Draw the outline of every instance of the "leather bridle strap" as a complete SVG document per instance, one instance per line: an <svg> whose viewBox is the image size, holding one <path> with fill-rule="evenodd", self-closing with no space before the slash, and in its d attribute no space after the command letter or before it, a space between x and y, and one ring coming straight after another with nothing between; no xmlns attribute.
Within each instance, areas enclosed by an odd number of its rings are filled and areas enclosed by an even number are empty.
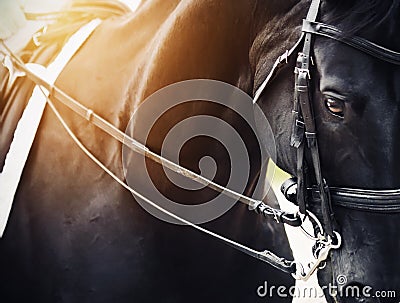
<svg viewBox="0 0 400 303"><path fill-rule="evenodd" d="M323 23L315 22L315 20L310 20L306 19L308 20L303 20L303 24L302 31L308 34L313 34L322 36L339 41L376 58L396 65L400 65L400 53L386 48L358 36L348 36L344 34L341 30L334 26L325 24Z"/></svg>
<svg viewBox="0 0 400 303"><path fill-rule="evenodd" d="M328 187L326 185L322 175L317 139L317 135L311 101L310 82L310 69L312 42L312 33L306 32L304 42L303 51L298 55L297 64L295 71L297 80L295 84L295 103L297 107L294 112L296 117L295 126L295 132L298 133L298 129L304 125L304 132L308 148L311 154L315 177L320 195L322 213L325 226L325 231L327 235L334 237L333 216ZM297 178L298 182L297 187L299 209L305 211L306 207L305 204L306 198L301 196L306 192L306 186L304 169L305 165L304 156L305 151L304 138L300 137L301 141L294 145L297 149ZM306 20L310 22L315 22L318 13L321 0L313 0L310 7Z"/></svg>
<svg viewBox="0 0 400 303"><path fill-rule="evenodd" d="M357 211L386 214L400 214L400 189L386 190L377 190L353 188L335 187L329 187L329 191L332 205ZM295 195L297 192L297 178L290 178L283 183L281 187L281 192L283 193L287 200L297 205L297 200ZM319 190L314 187L307 189L309 201L314 204L319 204L321 203Z"/></svg>
<svg viewBox="0 0 400 303"><path fill-rule="evenodd" d="M304 41L303 50L298 55L295 71L295 87L294 100L292 140L291 141L292 146L297 149L297 169L296 173L297 177L297 203L301 212L304 214L306 213L306 175L305 170L306 164L304 160L305 146L304 139L304 135L306 135L307 141L311 140L310 136L313 135L315 138L315 127L309 94L308 78L310 78L310 74L309 70L312 36L310 33L306 33ZM312 1L306 19L315 21L319 12L320 0Z"/></svg>
<svg viewBox="0 0 400 303"><path fill-rule="evenodd" d="M375 213L382 213L387 214L400 213L400 189L392 190L372 190L348 188L331 187L330 189L331 197L333 205L354 210ZM311 192L313 199L319 195L315 189L311 190Z"/></svg>

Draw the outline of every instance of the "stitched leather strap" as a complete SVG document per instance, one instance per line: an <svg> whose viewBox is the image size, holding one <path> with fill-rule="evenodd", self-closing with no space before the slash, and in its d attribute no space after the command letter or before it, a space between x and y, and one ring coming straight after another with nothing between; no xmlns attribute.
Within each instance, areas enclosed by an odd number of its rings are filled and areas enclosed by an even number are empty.
<svg viewBox="0 0 400 303"><path fill-rule="evenodd" d="M295 72L297 75L297 80L295 84L295 102L298 102L300 111L298 115L299 118L296 124L304 122L305 137L307 141L307 147L310 152L316 181L320 196L322 214L325 226L325 230L328 235L334 237L334 221L329 192L322 175L318 145L316 127L312 107L312 97L309 89L311 53L312 45L312 33L306 32L305 35L303 50L298 56ZM299 146L297 152L297 174L298 202L300 210L304 213L306 208L305 202L308 196L304 196L307 191L306 189L304 169L305 169L304 158L305 149L303 141ZM320 0L313 0L307 15L307 21L311 22L315 22L318 14L320 4Z"/></svg>
<svg viewBox="0 0 400 303"><path fill-rule="evenodd" d="M400 213L400 189L394 190L369 190L346 188L330 188L330 191L333 205L355 210L378 213ZM319 191L314 188L309 190L313 201L314 200L320 202L319 195Z"/></svg>

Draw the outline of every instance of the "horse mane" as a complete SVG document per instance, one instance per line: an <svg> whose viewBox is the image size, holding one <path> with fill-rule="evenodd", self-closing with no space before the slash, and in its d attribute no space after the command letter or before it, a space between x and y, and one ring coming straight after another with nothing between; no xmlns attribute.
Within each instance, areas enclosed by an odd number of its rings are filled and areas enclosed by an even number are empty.
<svg viewBox="0 0 400 303"><path fill-rule="evenodd" d="M326 0L324 3L324 21L329 24L340 23L340 26L345 33L349 35L353 35L363 31L375 30L381 25L385 23L389 18L393 17L396 12L398 12L400 0L355 0L351 1L345 0Z"/></svg>

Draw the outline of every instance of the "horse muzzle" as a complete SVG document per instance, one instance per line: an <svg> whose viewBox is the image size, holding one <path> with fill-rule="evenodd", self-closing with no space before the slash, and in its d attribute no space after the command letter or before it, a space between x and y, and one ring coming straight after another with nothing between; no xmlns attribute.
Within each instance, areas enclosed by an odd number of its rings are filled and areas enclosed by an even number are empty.
<svg viewBox="0 0 400 303"><path fill-rule="evenodd" d="M338 287L338 295L335 302L352 303L363 302L367 303L384 302L397 302L400 295L400 265L398 261L398 254L400 250L400 241L397 236L400 225L400 190L373 190L342 188L334 187L329 190L333 210L342 240L342 246L338 249L331 252L329 263L326 269L320 270L318 274L321 287L332 282ZM319 217L319 194L317 190L309 190L309 207Z"/></svg>

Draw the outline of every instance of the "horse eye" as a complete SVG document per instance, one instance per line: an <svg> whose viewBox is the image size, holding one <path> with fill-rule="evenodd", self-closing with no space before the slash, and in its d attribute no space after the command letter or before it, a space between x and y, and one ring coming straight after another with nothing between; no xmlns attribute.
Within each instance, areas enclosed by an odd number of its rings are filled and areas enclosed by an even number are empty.
<svg viewBox="0 0 400 303"><path fill-rule="evenodd" d="M340 100L331 97L327 97L325 100L325 104L328 110L334 115L343 118L344 114L344 102Z"/></svg>

